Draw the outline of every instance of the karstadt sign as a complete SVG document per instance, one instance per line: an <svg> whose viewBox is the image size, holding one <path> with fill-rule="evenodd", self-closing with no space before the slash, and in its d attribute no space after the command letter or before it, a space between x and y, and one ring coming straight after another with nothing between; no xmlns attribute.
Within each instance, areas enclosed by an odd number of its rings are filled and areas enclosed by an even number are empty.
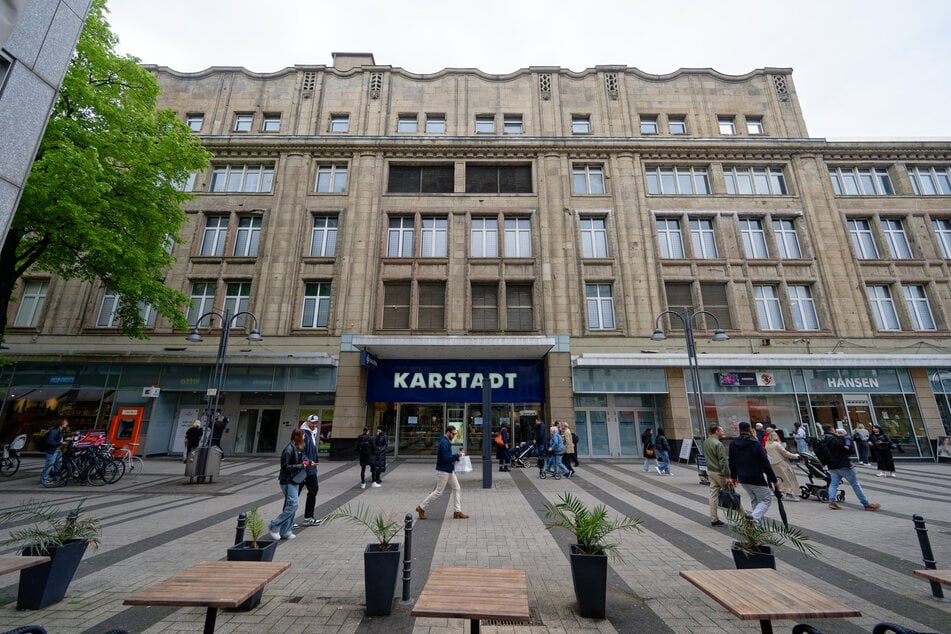
<svg viewBox="0 0 951 634"><path fill-rule="evenodd" d="M543 363L539 360L432 360L428 361L380 359L378 367L368 373L367 401L372 402L481 402L483 387L488 385L492 391L492 400L496 402L544 402Z"/></svg>

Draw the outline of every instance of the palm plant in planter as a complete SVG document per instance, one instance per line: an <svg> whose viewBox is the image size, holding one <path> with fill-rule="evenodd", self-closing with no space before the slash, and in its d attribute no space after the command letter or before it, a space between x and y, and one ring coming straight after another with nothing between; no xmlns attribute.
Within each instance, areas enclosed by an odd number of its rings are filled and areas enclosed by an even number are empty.
<svg viewBox="0 0 951 634"><path fill-rule="evenodd" d="M376 539L376 543L368 544L364 552L366 609L366 615L389 615L391 611L399 569L401 549L401 544L391 541L403 528L403 522L385 513L372 511L363 504L359 504L354 508L347 504L325 517L324 525L340 519L362 526L371 532Z"/></svg>
<svg viewBox="0 0 951 634"><path fill-rule="evenodd" d="M240 541L227 549L227 561L263 561L268 562L272 561L276 550L277 542L272 540L262 540L258 539L265 533L265 522L260 513L258 507L253 507L247 511L245 519L245 528L250 534L251 540ZM236 610L247 611L257 606L260 602L263 595L263 588L237 607Z"/></svg>
<svg viewBox="0 0 951 634"><path fill-rule="evenodd" d="M775 520L766 518L759 522L749 519L743 514L735 510L726 510L728 525L735 538L731 551L737 568L775 568L775 557L771 547L789 544L803 553L815 556L819 554L819 550L809 543L810 537L797 528L787 526Z"/></svg>
<svg viewBox="0 0 951 634"><path fill-rule="evenodd" d="M102 520L82 513L83 500L74 508L66 512L47 501L27 500L11 511L0 515L0 525L24 521L31 525L10 531L6 544L17 547L23 555L50 556L51 562L21 571L16 609L40 609L62 600L88 546L99 547Z"/></svg>
<svg viewBox="0 0 951 634"><path fill-rule="evenodd" d="M617 550L618 542L608 541L611 534L620 531L641 530L642 519L623 516L609 520L606 507L602 504L590 509L578 498L567 492L559 498L558 503L548 502L543 507L546 517L551 521L545 524L548 529L559 527L570 531L575 537L576 543L571 545L569 556L575 593L581 617L604 618L606 610L607 561L609 555L613 560L622 561L622 557Z"/></svg>

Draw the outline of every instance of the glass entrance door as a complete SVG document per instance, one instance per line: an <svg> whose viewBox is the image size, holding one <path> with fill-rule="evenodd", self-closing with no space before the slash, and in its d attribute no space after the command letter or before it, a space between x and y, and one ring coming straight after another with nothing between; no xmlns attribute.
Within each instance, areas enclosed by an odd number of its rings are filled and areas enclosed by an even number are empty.
<svg viewBox="0 0 951 634"><path fill-rule="evenodd" d="M246 409L239 412L238 421L235 431L234 452L244 454L274 454L277 450L277 438L280 426L280 419L281 409Z"/></svg>

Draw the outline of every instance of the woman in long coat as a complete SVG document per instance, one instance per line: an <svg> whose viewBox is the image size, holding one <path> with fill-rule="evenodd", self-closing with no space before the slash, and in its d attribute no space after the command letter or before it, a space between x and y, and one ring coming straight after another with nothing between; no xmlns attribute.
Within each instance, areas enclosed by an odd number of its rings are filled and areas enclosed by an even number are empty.
<svg viewBox="0 0 951 634"><path fill-rule="evenodd" d="M771 466L780 483L780 489L785 495L785 499L791 501L799 501L800 490L797 478L789 460L799 458L799 454L787 452L775 430L770 430L767 435L766 452Z"/></svg>
<svg viewBox="0 0 951 634"><path fill-rule="evenodd" d="M879 471L877 476L882 477L889 475L896 478L894 462L892 454L892 441L888 435L883 431L879 425L873 425L869 440L870 446L874 449L877 466Z"/></svg>
<svg viewBox="0 0 951 634"><path fill-rule="evenodd" d="M388 444L388 440L383 427L379 425L376 430L376 434L372 440L371 473L373 482L371 487L378 488L382 486L381 475L386 469L386 453Z"/></svg>

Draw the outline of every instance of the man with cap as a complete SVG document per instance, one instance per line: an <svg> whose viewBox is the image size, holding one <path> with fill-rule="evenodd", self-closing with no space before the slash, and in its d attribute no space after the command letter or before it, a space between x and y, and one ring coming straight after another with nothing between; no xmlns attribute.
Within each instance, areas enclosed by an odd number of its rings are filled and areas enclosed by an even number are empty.
<svg viewBox="0 0 951 634"><path fill-rule="evenodd" d="M779 485L765 450L753 434L750 423L745 421L738 424L739 436L730 443L728 454L728 460L730 475L730 483L734 485L739 482L750 497L752 510L746 517L760 523L770 507L772 495L770 488L778 489Z"/></svg>
<svg viewBox="0 0 951 634"><path fill-rule="evenodd" d="M302 452L305 464L309 465L305 467L306 477L300 488L307 487L307 493L303 523L305 525L319 525L322 521L314 517L316 498L319 489L316 462L318 463L319 417L311 414L301 426L304 433L305 444Z"/></svg>

